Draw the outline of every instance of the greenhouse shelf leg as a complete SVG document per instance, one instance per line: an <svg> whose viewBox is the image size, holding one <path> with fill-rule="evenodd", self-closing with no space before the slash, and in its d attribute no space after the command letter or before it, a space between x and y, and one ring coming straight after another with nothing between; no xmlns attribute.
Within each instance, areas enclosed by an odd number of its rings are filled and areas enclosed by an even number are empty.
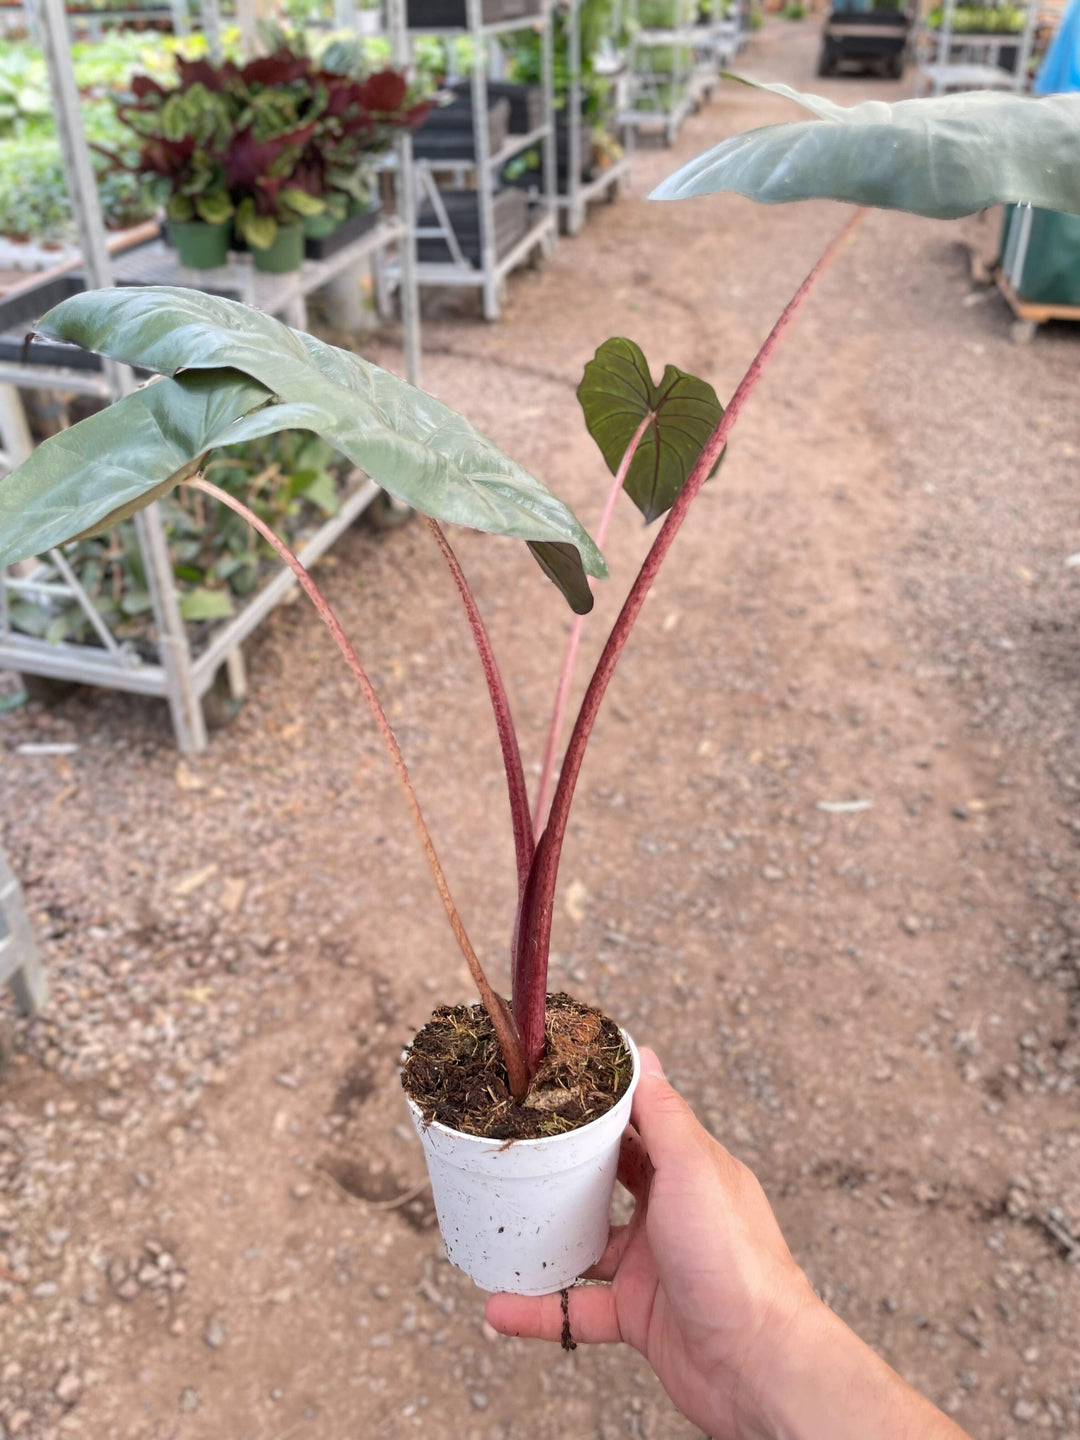
<svg viewBox="0 0 1080 1440"><path fill-rule="evenodd" d="M411 384L419 386L421 382L420 323L416 243L416 188L413 177L412 138L406 130L396 140L397 172L395 178L395 196L398 215L405 230L398 246L400 269L400 297L405 377ZM405 0L390 0L386 13L393 63L406 72L410 61L405 4ZM379 313L383 312L386 267L381 253L373 276Z"/></svg>
<svg viewBox="0 0 1080 1440"><path fill-rule="evenodd" d="M550 247L545 243L541 248L541 254L545 259L551 254L557 239L558 223L558 194L557 149L554 77L554 18L550 6L545 13L541 30L541 78L543 94L544 120L546 131L543 141L544 204L547 217L553 221Z"/></svg>
<svg viewBox="0 0 1080 1440"><path fill-rule="evenodd" d="M335 329L346 331L355 336L371 330L374 323L372 314L363 292L362 277L366 267L360 262L331 279L321 291L333 318Z"/></svg>
<svg viewBox="0 0 1080 1440"><path fill-rule="evenodd" d="M229 650L224 661L230 694L237 703L247 698L248 689L246 669L241 645L238 645Z"/></svg>
<svg viewBox="0 0 1080 1440"><path fill-rule="evenodd" d="M400 139L398 198L400 216L406 231L399 243L401 270L400 288L405 377L414 386L421 386L421 359L419 298L416 249L416 192L412 182L411 137L406 134Z"/></svg>
<svg viewBox="0 0 1080 1440"><path fill-rule="evenodd" d="M137 535L144 558L162 664L166 675L167 697L178 748L184 753L195 753L206 749L207 743L206 725L192 670L190 649L174 586L171 561L159 511L156 504L136 513L135 520Z"/></svg>
<svg viewBox="0 0 1080 1440"><path fill-rule="evenodd" d="M490 161L489 109L487 79L488 50L482 41L475 41L482 31L483 20L481 0L465 0L469 28L474 37L474 53L472 57L470 82L473 113L475 158L478 200L481 268L483 275L483 315L488 322L498 320L500 311L494 220L494 210Z"/></svg>
<svg viewBox="0 0 1080 1440"><path fill-rule="evenodd" d="M170 0L170 8L174 33L179 38L185 38L191 34L190 13L188 7L187 0Z"/></svg>
<svg viewBox="0 0 1080 1440"><path fill-rule="evenodd" d="M304 331L308 330L308 316L306 299L303 294L298 293L288 301L282 312L287 325L296 330Z"/></svg>
<svg viewBox="0 0 1080 1440"><path fill-rule="evenodd" d="M3 451L4 463L12 470L32 453L33 443L19 392L14 385L0 384L0 445Z"/></svg>
<svg viewBox="0 0 1080 1440"><path fill-rule="evenodd" d="M81 119L80 106L68 37L64 0L35 0L52 94L66 180L76 220L81 253L88 282L94 289L111 286L114 279L97 189ZM207 742L205 723L192 672L191 655L176 595L171 562L158 507L151 506L135 514L135 530L144 562L165 679L165 689L178 746L185 753L204 749ZM131 371L108 359L102 368L114 401L135 389Z"/></svg>

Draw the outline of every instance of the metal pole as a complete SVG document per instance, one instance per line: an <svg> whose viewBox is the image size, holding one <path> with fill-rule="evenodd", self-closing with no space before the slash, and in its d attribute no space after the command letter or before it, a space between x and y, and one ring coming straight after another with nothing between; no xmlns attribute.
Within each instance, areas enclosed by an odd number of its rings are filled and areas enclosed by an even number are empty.
<svg viewBox="0 0 1080 1440"><path fill-rule="evenodd" d="M177 37L184 38L191 34L190 15L187 0L170 0L170 7L174 32Z"/></svg>
<svg viewBox="0 0 1080 1440"><path fill-rule="evenodd" d="M421 385L421 359L419 298L417 278L416 229L416 190L413 170L411 134L402 130L396 141L397 170L394 177L397 212L405 231L399 243L400 269L400 292L405 378L413 385ZM387 0L387 20L393 62L409 74L411 61L406 25L405 0Z"/></svg>
<svg viewBox="0 0 1080 1440"><path fill-rule="evenodd" d="M567 119L568 135L568 149L567 208L569 233L576 236L584 221L580 196L582 163L581 70L582 63L581 18L578 0L569 0L565 22L568 27L568 52L570 76Z"/></svg>
<svg viewBox="0 0 1080 1440"><path fill-rule="evenodd" d="M89 286L95 288L113 285L113 273L106 243L106 235L94 173L81 122L80 103L71 54L64 0L34 0L39 36L47 67L57 131L69 196L74 213L83 265Z"/></svg>
<svg viewBox="0 0 1080 1440"><path fill-rule="evenodd" d="M955 0L945 0L938 46L938 67L950 65L951 53ZM939 70L937 77L934 82L934 94L941 94L947 86L947 79L943 70Z"/></svg>
<svg viewBox="0 0 1080 1440"><path fill-rule="evenodd" d="M483 310L486 320L496 320L499 315L498 281L496 274L497 255L495 237L490 147L490 135L487 72L488 57L484 38L481 0L466 0L466 15L473 46L470 93L473 110L474 147L477 177L481 266L483 277Z"/></svg>
<svg viewBox="0 0 1080 1440"><path fill-rule="evenodd" d="M558 205L557 194L557 153L555 117L553 42L553 0L546 0L542 7L541 56L541 70L544 100L544 111L547 130L543 141L544 161L544 190L548 217L554 217L557 226ZM576 117L570 115L567 122L572 127L576 126Z"/></svg>
<svg viewBox="0 0 1080 1440"><path fill-rule="evenodd" d="M221 20L219 0L200 0L200 10L203 31L207 40L210 56L214 63L220 63L224 57L221 35Z"/></svg>
<svg viewBox="0 0 1080 1440"><path fill-rule="evenodd" d="M82 123L67 28L64 0L34 0L49 79L67 186L74 213L85 275L90 288L106 288L114 283L100 201ZM177 740L182 751L206 748L206 733L201 707L192 682L190 651L175 592L171 562L159 513L155 505L136 514L136 531L143 557L167 686L167 694ZM102 363L114 401L135 390L134 379L129 369L107 359Z"/></svg>
<svg viewBox="0 0 1080 1440"><path fill-rule="evenodd" d="M0 440L9 468L13 469L29 457L33 449L33 442L19 392L15 386L0 382Z"/></svg>
<svg viewBox="0 0 1080 1440"><path fill-rule="evenodd" d="M204 714L194 682L187 633L181 616L173 578L172 565L158 507L154 505L136 513L134 518L137 538L142 552L157 630L161 661L166 673L167 696L178 748L184 753L193 753L207 749L207 735Z"/></svg>
<svg viewBox="0 0 1080 1440"><path fill-rule="evenodd" d="M1027 6L1024 29L1013 80L1013 90L1023 91L1027 85L1027 71L1034 43L1034 35L1039 7L1036 0L1027 0Z"/></svg>

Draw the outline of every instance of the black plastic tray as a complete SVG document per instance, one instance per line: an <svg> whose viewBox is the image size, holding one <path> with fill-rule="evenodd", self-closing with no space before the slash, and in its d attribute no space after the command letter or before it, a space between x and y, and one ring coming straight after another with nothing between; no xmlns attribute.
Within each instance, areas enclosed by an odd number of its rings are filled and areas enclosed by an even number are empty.
<svg viewBox="0 0 1080 1440"><path fill-rule="evenodd" d="M409 29L432 30L456 28L464 30L468 26L466 0L407 0L407 24ZM506 20L539 18L541 12L536 0L482 0L482 21L486 24L494 24Z"/></svg>
<svg viewBox="0 0 1080 1440"><path fill-rule="evenodd" d="M348 217L332 232L325 237L305 237L305 255L307 259L322 260L329 258L374 227L381 218L382 212L378 208Z"/></svg>

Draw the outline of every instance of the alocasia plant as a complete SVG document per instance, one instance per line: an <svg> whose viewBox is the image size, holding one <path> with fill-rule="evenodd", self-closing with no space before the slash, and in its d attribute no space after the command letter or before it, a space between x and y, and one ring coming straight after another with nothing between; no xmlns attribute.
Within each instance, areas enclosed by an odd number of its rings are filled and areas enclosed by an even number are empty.
<svg viewBox="0 0 1080 1440"><path fill-rule="evenodd" d="M583 757L604 693L644 601L694 499L721 459L732 428L786 330L863 212L857 209L820 257L775 324L724 409L709 385L668 365L658 383L637 346L619 337L605 342L587 368L579 393L587 424L614 475L602 529L623 487L648 520L665 517L606 642L577 714L548 806L577 626L564 664L535 815L530 816L523 766L504 687L476 602L439 521L525 540L577 611L591 605L588 578L607 573L599 549L560 501L446 406L358 358L238 305L188 291L160 289L91 292L66 301L43 319L39 332L160 373L164 377L44 444L0 486L0 565L113 523L183 481L242 513L292 569L335 638L371 709L405 792L451 925L500 1040L510 1089L522 1099L544 1051L548 951L560 854ZM461 593L491 695L506 770L518 875L518 905L513 930L512 1002L508 1005L486 979L453 901L395 738L356 653L312 578L263 521L198 474L210 448L288 427L304 427L324 436L392 493L422 512ZM989 94L843 108L777 87L820 117L818 121L766 127L726 141L664 182L656 196L674 198L728 188L767 201L817 196L946 217L1012 200L1080 214L1080 96L1035 100Z"/></svg>

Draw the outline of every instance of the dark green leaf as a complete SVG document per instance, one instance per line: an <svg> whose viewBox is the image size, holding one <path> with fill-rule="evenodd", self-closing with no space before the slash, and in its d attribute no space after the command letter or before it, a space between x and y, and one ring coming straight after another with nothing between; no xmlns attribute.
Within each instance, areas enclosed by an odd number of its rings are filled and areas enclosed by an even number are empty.
<svg viewBox="0 0 1080 1440"><path fill-rule="evenodd" d="M627 448L644 418L651 416L651 422L640 440L623 487L649 523L670 509L724 411L711 385L668 364L659 385L654 385L646 358L640 348L628 339L615 337L603 343L587 366L577 393L590 434L596 441L612 474L616 474Z"/></svg>
<svg viewBox="0 0 1080 1440"><path fill-rule="evenodd" d="M766 126L728 139L669 176L652 194L653 199L677 199L729 190L766 203L822 198L906 211L939 218L954 218L999 203L1026 203L1054 210L1080 214L1080 94L1033 98L1007 93L976 92L887 103L873 100L847 108L780 84L767 85L732 77L790 99L819 116L818 120Z"/></svg>
<svg viewBox="0 0 1080 1440"><path fill-rule="evenodd" d="M54 545L108 528L147 505L196 471L201 459L211 447L227 442L233 422L267 402L269 391L235 371L216 370L155 382L41 443L21 466L0 482L0 566L46 551Z"/></svg>
<svg viewBox="0 0 1080 1440"><path fill-rule="evenodd" d="M527 546L543 572L560 590L576 614L588 614L593 609L594 599L577 547L564 542L539 542L530 541Z"/></svg>
<svg viewBox="0 0 1080 1440"><path fill-rule="evenodd" d="M528 541L568 542L577 549L585 573L603 577L608 572L598 549L572 513L554 495L447 406L357 356L290 329L249 306L183 289L146 287L91 291L71 298L47 314L38 331L165 374L228 367L242 371L276 394L282 403L243 424L230 437L237 442L287 427L314 430L403 502L440 520Z"/></svg>

